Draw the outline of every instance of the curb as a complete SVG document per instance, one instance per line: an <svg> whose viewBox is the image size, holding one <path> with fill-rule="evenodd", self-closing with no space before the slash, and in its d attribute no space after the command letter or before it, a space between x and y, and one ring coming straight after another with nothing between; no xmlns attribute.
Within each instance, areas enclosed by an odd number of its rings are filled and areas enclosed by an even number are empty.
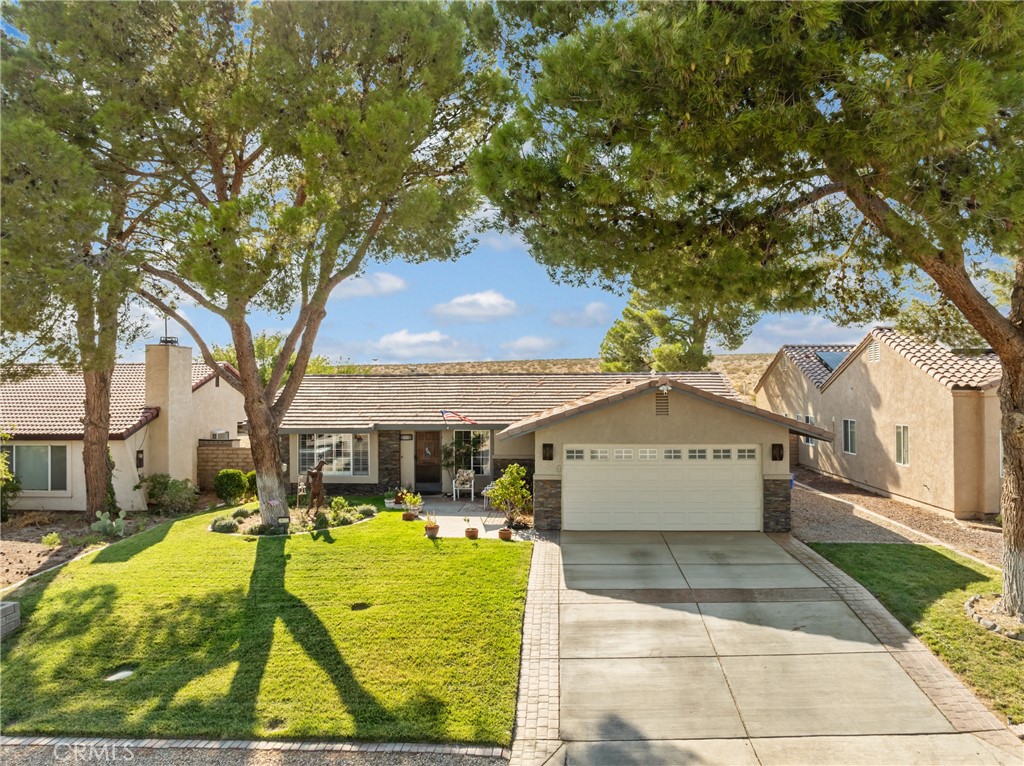
<svg viewBox="0 0 1024 766"><path fill-rule="evenodd" d="M101 752L106 748L169 749L193 750L198 749L235 750L307 751L370 753L448 754L509 759L512 754L508 748L418 743L318 742L314 741L239 740L123 739L76 737L28 736L22 737L0 736L0 747L51 747L92 748Z"/></svg>

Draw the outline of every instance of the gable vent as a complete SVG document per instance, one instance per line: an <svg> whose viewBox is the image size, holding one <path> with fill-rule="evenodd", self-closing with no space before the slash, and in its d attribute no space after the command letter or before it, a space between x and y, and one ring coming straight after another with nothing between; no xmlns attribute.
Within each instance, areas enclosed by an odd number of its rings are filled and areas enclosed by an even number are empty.
<svg viewBox="0 0 1024 766"><path fill-rule="evenodd" d="M867 357L869 362L878 362L880 358L880 351L878 342L871 342L867 349Z"/></svg>
<svg viewBox="0 0 1024 766"><path fill-rule="evenodd" d="M669 416L669 400L667 392L657 391L655 398L655 414L658 416Z"/></svg>

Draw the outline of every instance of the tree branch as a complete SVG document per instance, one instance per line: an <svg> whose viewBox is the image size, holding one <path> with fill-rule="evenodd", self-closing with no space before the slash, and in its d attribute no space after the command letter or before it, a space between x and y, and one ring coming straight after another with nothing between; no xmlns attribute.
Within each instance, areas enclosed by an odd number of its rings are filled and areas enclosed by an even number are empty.
<svg viewBox="0 0 1024 766"><path fill-rule="evenodd" d="M775 217L787 216L799 209L805 207L834 194L846 191L846 184L841 182L832 182L813 189L793 199L782 203L776 207L772 214Z"/></svg>
<svg viewBox="0 0 1024 766"><path fill-rule="evenodd" d="M173 319L187 331L198 347L204 360L217 374L221 378L237 391L243 393L241 384L232 377L225 375L223 369L213 356L211 351L194 326L168 304L144 288L140 287L137 290L138 295L153 306L160 310Z"/></svg>
<svg viewBox="0 0 1024 766"><path fill-rule="evenodd" d="M226 310L208 299L180 276L172 272L158 268L148 263L140 263L140 269L146 273L159 279L169 282L182 291L202 307L226 319L227 315Z"/></svg>

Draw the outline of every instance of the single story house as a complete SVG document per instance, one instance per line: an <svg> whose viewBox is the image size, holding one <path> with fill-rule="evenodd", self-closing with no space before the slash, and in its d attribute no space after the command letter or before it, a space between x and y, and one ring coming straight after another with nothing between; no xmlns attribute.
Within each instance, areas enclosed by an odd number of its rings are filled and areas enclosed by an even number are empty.
<svg viewBox="0 0 1024 766"><path fill-rule="evenodd" d="M245 417L242 395L203 362L194 362L189 347L168 344L146 346L145 363L117 363L112 379L109 448L114 465L113 485L120 508L131 511L146 509L143 491L135 489L141 476L166 472L176 479L198 480L198 444L212 438L219 444L232 444ZM0 430L12 436L3 445L23 490L14 507L27 510L82 511L87 507L82 449L85 389L82 376L52 364L40 364L33 377L0 382ZM238 376L230 365L223 364L223 374Z"/></svg>
<svg viewBox="0 0 1024 766"><path fill-rule="evenodd" d="M787 453L790 432L829 441L831 432L743 403L720 373L681 373L658 377L634 374L589 374L365 375L314 375L305 377L281 427L288 440L289 475L292 484L321 459L326 461L324 482L333 494L375 494L400 485L435 494L451 486L440 465L441 445L480 434L480 447L472 458L480 489L512 462L524 465L532 476L536 527L543 529L761 530L786 532L790 524L790 475Z"/></svg>
<svg viewBox="0 0 1024 766"><path fill-rule="evenodd" d="M874 328L855 346L782 346L754 389L758 406L804 422L819 425L837 434L834 443L802 437L797 450L799 463L822 473L835 476L875 492L966 518L998 512L1002 470L999 404L997 390L1003 373L996 354L957 352L903 335L889 327Z"/></svg>

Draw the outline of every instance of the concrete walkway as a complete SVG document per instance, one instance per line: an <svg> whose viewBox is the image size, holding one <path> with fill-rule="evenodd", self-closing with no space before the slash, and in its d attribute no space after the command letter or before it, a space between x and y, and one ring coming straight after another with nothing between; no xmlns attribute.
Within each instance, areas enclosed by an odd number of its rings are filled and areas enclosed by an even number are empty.
<svg viewBox="0 0 1024 766"><path fill-rule="evenodd" d="M533 678L534 712L521 704L512 764L663 764L798 765L909 764L1024 764L1023 745L963 687L955 677L860 586L790 536L753 533L561 533L559 544L537 544L533 566L554 571L531 573L523 672L556 677L554 694L546 696ZM550 615L557 608L557 637L539 627L545 605ZM532 671L526 662L546 647L558 646L554 657L537 657Z"/></svg>

